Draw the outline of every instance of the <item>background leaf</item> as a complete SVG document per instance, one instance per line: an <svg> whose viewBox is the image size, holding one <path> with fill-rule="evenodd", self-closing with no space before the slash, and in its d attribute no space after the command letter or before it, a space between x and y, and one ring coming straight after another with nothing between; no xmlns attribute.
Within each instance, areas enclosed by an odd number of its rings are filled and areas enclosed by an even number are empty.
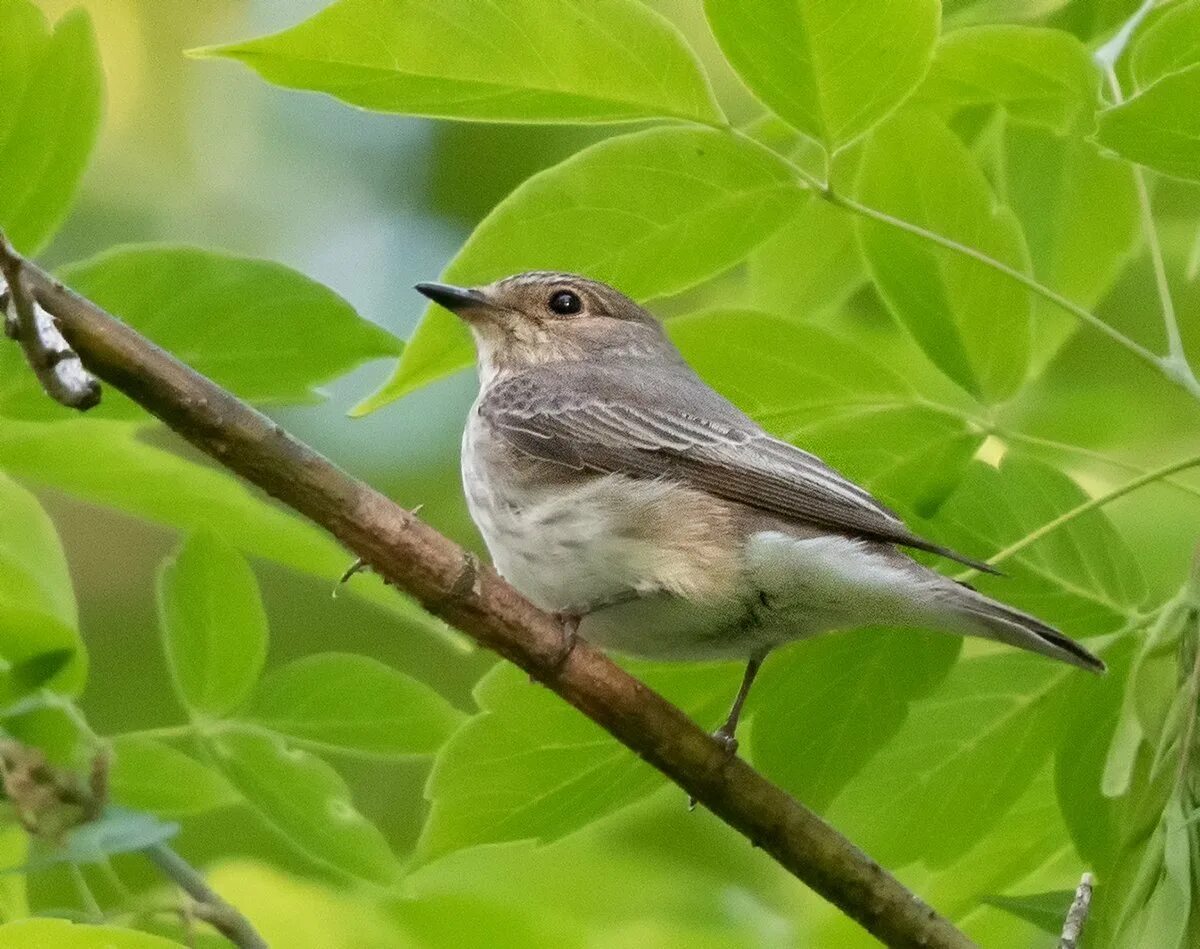
<svg viewBox="0 0 1200 949"><path fill-rule="evenodd" d="M724 53L754 93L777 114L833 151L858 137L903 102L926 74L938 33L941 5L935 0L895 0L886 4L848 4L834 0L771 0L750 5L736 0L706 0L705 8L714 33Z"/></svg>
<svg viewBox="0 0 1200 949"><path fill-rule="evenodd" d="M136 736L118 736L111 740L112 756L110 782L113 798L124 806L147 811L165 817L184 817L231 805L239 801L238 795L221 774L190 756L160 741Z"/></svg>
<svg viewBox="0 0 1200 949"><path fill-rule="evenodd" d="M660 128L606 140L529 179L498 205L473 234L442 275L447 282L473 285L532 269L562 270L601 280L640 300L679 292L730 267L789 218L804 199L787 164L764 148L724 132L686 128ZM363 414L438 378L472 364L472 348L467 332L453 315L435 306L429 308L409 343L391 380L355 410Z"/></svg>
<svg viewBox="0 0 1200 949"><path fill-rule="evenodd" d="M1200 63L1182 71L1165 76L1122 104L1105 110L1099 114L1096 140L1103 146L1116 152L1126 159L1167 175L1195 182L1200 180L1200 111L1194 107L1200 99Z"/></svg>
<svg viewBox="0 0 1200 949"><path fill-rule="evenodd" d="M42 611L59 620L63 625L74 627L78 621L76 602L66 558L55 527L33 494L4 474L0 473L0 570L0 604Z"/></svg>
<svg viewBox="0 0 1200 949"><path fill-rule="evenodd" d="M955 382L984 401L1001 400L1015 392L1025 378L1030 348L1030 304L1027 291L997 271L878 222L860 218L860 235L872 278L892 312L911 333L930 359ZM997 206L984 176L960 141L943 125L928 115L908 112L895 118L874 133L867 147L859 183L859 195L866 204L974 248L1019 270L1028 270L1028 258L1019 223L1007 209Z"/></svg>
<svg viewBox="0 0 1200 949"><path fill-rule="evenodd" d="M203 531L190 537L163 569L159 583L159 605L164 644L174 682L180 699L192 714L218 717L230 713L245 701L258 678L267 651L267 621L254 575L245 560L215 534Z"/></svg>
<svg viewBox="0 0 1200 949"><path fill-rule="evenodd" d="M635 0L510 0L502 5L454 0L339 0L309 20L277 35L199 51L243 61L269 81L286 87L326 92L352 104L379 111L452 118L530 122L609 122L668 116L712 123L722 118L695 57L672 26Z"/></svg>
<svg viewBox="0 0 1200 949"><path fill-rule="evenodd" d="M1130 62L1133 73L1139 86L1146 87L1169 73L1177 72L1200 62L1200 3L1195 0L1184 0L1164 7L1159 15L1137 35L1132 47Z"/></svg>
<svg viewBox="0 0 1200 949"><path fill-rule="evenodd" d="M62 18L51 34L40 11L26 0L0 0L0 101L5 103L0 119L0 226L18 249L29 256L43 249L70 207L97 136L102 106L103 78L90 19L83 10L73 10Z"/></svg>
<svg viewBox="0 0 1200 949"><path fill-rule="evenodd" d="M257 687L246 719L283 735L323 749L388 757L429 754L436 751L465 717L437 693L421 683L369 657L339 653L324 653L301 658L270 672Z"/></svg>
<svg viewBox="0 0 1200 949"><path fill-rule="evenodd" d="M296 849L319 863L364 880L385 885L393 879L397 868L391 852L382 834L353 807L346 784L328 764L305 751L288 746L284 741L232 727L209 739L215 759L230 782L263 819Z"/></svg>
<svg viewBox="0 0 1200 949"><path fill-rule="evenodd" d="M53 947L57 949L182 949L183 944L154 935L115 926L95 926L78 924L58 919L28 919L0 926L0 949L30 949L34 947Z"/></svg>

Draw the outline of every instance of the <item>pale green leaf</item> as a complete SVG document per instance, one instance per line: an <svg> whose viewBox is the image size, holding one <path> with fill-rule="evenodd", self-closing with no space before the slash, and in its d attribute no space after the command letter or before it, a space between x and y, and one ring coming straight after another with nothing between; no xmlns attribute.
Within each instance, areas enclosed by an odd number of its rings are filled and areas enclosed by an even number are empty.
<svg viewBox="0 0 1200 949"><path fill-rule="evenodd" d="M940 402L941 393L922 391L913 380L922 357L908 346L897 351L897 370L855 343L813 326L793 323L752 311L714 311L669 321L669 332L687 359L708 382L771 431L816 454L893 505L906 510L930 513L954 486L984 436L958 401ZM951 399L959 397L953 387L945 386Z"/></svg>
<svg viewBox="0 0 1200 949"><path fill-rule="evenodd" d="M822 811L879 748L887 744L903 724L909 703L930 691L945 676L959 653L962 641L940 634L901 630L860 630L821 637L785 648L769 658L751 695L750 757L758 768L812 809Z"/></svg>
<svg viewBox="0 0 1200 949"><path fill-rule="evenodd" d="M0 922L9 922L29 916L30 910L25 876L21 874L8 873L0 875ZM0 828L0 869L23 866L27 861L30 842L29 833L14 820Z"/></svg>
<svg viewBox="0 0 1200 949"><path fill-rule="evenodd" d="M1164 76L1122 104L1105 110L1099 114L1096 139L1101 145L1114 151L1127 160L1147 167L1166 175L1190 181L1200 181L1200 108L1200 63Z"/></svg>
<svg viewBox="0 0 1200 949"><path fill-rule="evenodd" d="M149 434L145 426L75 417L48 428L45 424L6 420L0 427L0 469L88 501L177 529L189 531L217 525L226 541L246 553L273 561L330 583L331 589L350 562L350 554L322 530L267 501L229 473L188 460L143 441L140 436ZM363 575L346 588L400 615L410 627L444 634L446 628L394 589Z"/></svg>
<svg viewBox="0 0 1200 949"><path fill-rule="evenodd" d="M78 621L74 591L64 552L54 525L33 494L0 471L0 562L0 604L44 612L58 619L63 626L74 627Z"/></svg>
<svg viewBox="0 0 1200 949"><path fill-rule="evenodd" d="M478 684L475 694L482 710L457 731L436 757L426 792L432 806L417 850L426 862L467 846L529 839L553 841L641 799L662 785L664 778L584 716L509 664L499 664ZM634 672L702 722L716 722L726 711L737 686L738 672L729 666L638 666Z"/></svg>
<svg viewBox="0 0 1200 949"><path fill-rule="evenodd" d="M750 302L764 311L804 319L811 319L838 307L866 281L866 274L852 217L815 195L810 195L792 219L749 255Z"/></svg>
<svg viewBox="0 0 1200 949"><path fill-rule="evenodd" d="M610 283L637 300L679 292L731 267L790 217L804 200L786 163L765 148L725 132L692 128L660 128L608 139L529 179L498 205L478 227L442 276L450 283L478 284L526 270L564 270ZM453 315L431 306L408 344L393 377L355 411L363 414L427 383L472 364L472 347L467 332Z"/></svg>
<svg viewBox="0 0 1200 949"><path fill-rule="evenodd" d="M187 754L159 741L135 736L117 736L111 740L110 786L113 799L126 807L147 811L165 817L189 816L231 805L239 800L238 795L221 774Z"/></svg>
<svg viewBox="0 0 1200 949"><path fill-rule="evenodd" d="M325 92L349 103L378 111L474 120L532 122L611 122L668 116L716 124L723 119L700 66L679 33L664 19L634 0L519 0L482 4L468 0L338 0L312 18L279 34L197 51L199 55L228 57L244 62L269 81L285 87Z"/></svg>
<svg viewBox="0 0 1200 949"><path fill-rule="evenodd" d="M181 943L150 934L115 926L97 926L78 924L59 919L28 919L0 926L0 949L185 949Z"/></svg>
<svg viewBox="0 0 1200 949"><path fill-rule="evenodd" d="M37 8L26 0L0 0L0 120L0 227L17 248L27 254L35 254L48 242L69 208L97 136L102 109L103 79L90 19L84 10L74 9L60 20L51 34Z"/></svg>
<svg viewBox="0 0 1200 949"><path fill-rule="evenodd" d="M206 531L192 535L161 571L158 588L159 613L165 649L172 676L180 700L194 714L220 717L233 711L245 701L258 678L266 655L268 635L266 618L255 577L246 561L219 536Z"/></svg>
<svg viewBox="0 0 1200 949"><path fill-rule="evenodd" d="M1185 0L1163 6L1161 15L1137 35L1131 53L1131 66L1138 85L1144 87L1171 73L1180 71L1200 62L1200 2L1196 0Z"/></svg>
<svg viewBox="0 0 1200 949"><path fill-rule="evenodd" d="M1063 134L1074 126L1085 110L1089 118L1097 100L1099 74L1086 48L1079 40L1064 31L1022 26L998 25L963 29L949 33L940 40L927 77L915 95L914 101L944 115L969 106L1000 106L1013 120L1040 125Z"/></svg>
<svg viewBox="0 0 1200 949"><path fill-rule="evenodd" d="M328 764L307 752L289 746L284 740L230 727L209 739L215 760L235 788L252 807L287 842L314 861L352 876L385 885L393 879L397 869L394 857L380 831L355 809L345 783Z"/></svg>
<svg viewBox="0 0 1200 949"><path fill-rule="evenodd" d="M981 263L880 222L861 217L860 234L871 275L892 312L909 331L933 362L965 390L988 402L1010 397L1025 380L1030 350L1031 320L1028 292L1006 276ZM1020 225L1012 213L996 204L985 177L968 151L943 124L927 114L906 112L877 130L868 144L858 189L864 203L979 251L1019 270L1028 270L1028 257Z"/></svg>
<svg viewBox="0 0 1200 949"><path fill-rule="evenodd" d="M291 739L326 750L389 757L429 754L437 750L465 717L432 689L378 661L364 656L338 653L324 653L299 659L267 674L257 688L245 718Z"/></svg>
<svg viewBox="0 0 1200 949"><path fill-rule="evenodd" d="M836 0L772 0L751 4L736 0L706 0L705 8L714 33L725 54L753 92L777 114L833 151L855 139L902 103L918 85L927 70L939 32L940 4L935 0L893 0L885 4Z"/></svg>

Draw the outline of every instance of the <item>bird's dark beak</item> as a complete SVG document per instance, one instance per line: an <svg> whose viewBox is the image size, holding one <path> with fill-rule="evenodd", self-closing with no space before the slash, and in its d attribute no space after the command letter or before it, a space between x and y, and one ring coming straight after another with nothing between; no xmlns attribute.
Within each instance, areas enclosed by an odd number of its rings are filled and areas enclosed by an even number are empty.
<svg viewBox="0 0 1200 949"><path fill-rule="evenodd" d="M474 289L432 282L423 282L415 285L415 289L430 300L451 311L456 313L486 305L487 301L482 293Z"/></svg>

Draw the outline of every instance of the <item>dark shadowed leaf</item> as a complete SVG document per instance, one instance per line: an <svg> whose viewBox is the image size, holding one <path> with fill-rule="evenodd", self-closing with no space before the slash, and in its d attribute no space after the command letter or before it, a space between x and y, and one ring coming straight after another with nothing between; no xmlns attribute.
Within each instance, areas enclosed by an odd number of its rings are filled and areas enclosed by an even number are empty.
<svg viewBox="0 0 1200 949"><path fill-rule="evenodd" d="M1066 916L1074 897L1074 891L1064 890L1018 896L1009 896L997 895L985 897L986 903L1032 923L1045 932L1055 935L1061 933Z"/></svg>
<svg viewBox="0 0 1200 949"><path fill-rule="evenodd" d="M339 0L312 18L279 34L197 51L198 55L230 57L246 63L269 81L285 87L325 92L352 104L379 111L476 120L532 122L607 122L659 117L674 117L713 123L722 117L695 56L672 25L635 0L512 0L488 5L462 0Z"/></svg>

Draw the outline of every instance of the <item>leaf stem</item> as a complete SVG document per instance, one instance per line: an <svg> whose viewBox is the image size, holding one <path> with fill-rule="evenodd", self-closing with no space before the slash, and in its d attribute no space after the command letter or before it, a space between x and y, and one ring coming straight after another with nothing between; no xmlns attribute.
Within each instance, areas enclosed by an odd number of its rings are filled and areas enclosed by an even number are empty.
<svg viewBox="0 0 1200 949"><path fill-rule="evenodd" d="M1144 474L1104 494L1088 500L1046 523L1024 537L995 554L986 561L992 566L1005 560L1082 515L1099 508L1144 486L1190 468L1200 466L1200 455L1195 455L1181 461L1177 461Z"/></svg>
<svg viewBox="0 0 1200 949"><path fill-rule="evenodd" d="M186 737L196 734L199 730L194 723L182 724L184 725L166 726L123 732L111 737L160 740L158 739L170 739Z"/></svg>
<svg viewBox="0 0 1200 949"><path fill-rule="evenodd" d="M193 910L195 915L211 925L240 949L268 949L268 945L244 916L210 887L201 874L166 844L159 843L143 851L154 865L193 899L194 904Z"/></svg>

